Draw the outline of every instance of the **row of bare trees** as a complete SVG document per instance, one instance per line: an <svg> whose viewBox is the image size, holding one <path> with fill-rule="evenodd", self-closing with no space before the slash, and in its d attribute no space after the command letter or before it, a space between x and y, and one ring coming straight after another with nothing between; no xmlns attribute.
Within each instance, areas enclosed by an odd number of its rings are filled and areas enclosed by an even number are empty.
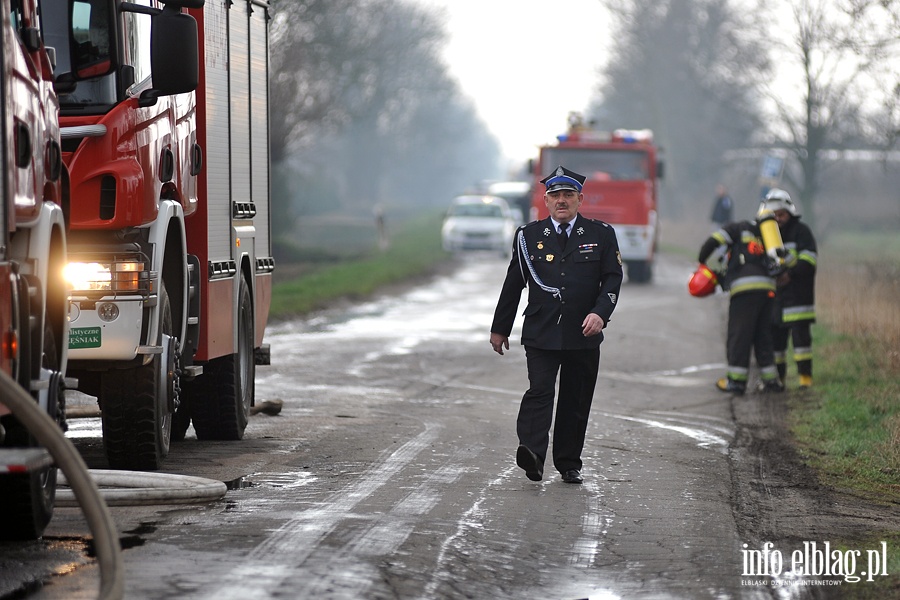
<svg viewBox="0 0 900 600"><path fill-rule="evenodd" d="M670 216L686 216L710 210L712 191L739 159L754 163L742 180L725 182L746 187L745 201L755 205L761 156L775 150L788 158L781 185L790 188L812 222L833 154L847 148L884 151L895 146L900 125L900 0L598 0L606 3L613 18L612 53L599 78L596 97L588 113L601 127L653 128L666 153L667 171L664 210ZM370 214L375 204L391 209L445 205L450 196L498 172L499 146L440 58L447 37L439 17L410 0L273 0L271 93L273 177L278 229L289 230L296 215L335 210Z"/></svg>
<svg viewBox="0 0 900 600"><path fill-rule="evenodd" d="M440 57L446 34L437 17L414 3L391 0L274 0L271 45L272 77L270 82L272 113L273 200L279 215L275 228L287 232L298 215L338 210L371 217L375 205L393 209L426 206L445 206L453 193L494 173L500 156L497 142L478 119L472 103L464 97Z"/></svg>
<svg viewBox="0 0 900 600"><path fill-rule="evenodd" d="M781 184L791 189L813 222L821 191L826 154L851 148L885 152L896 145L900 124L900 0L605 0L615 18L614 52L601 77L589 115L603 126L652 127L665 147L668 164L668 211L676 216L708 211L713 187L727 170L727 161L745 149L743 156L758 156L774 149L788 158Z"/></svg>

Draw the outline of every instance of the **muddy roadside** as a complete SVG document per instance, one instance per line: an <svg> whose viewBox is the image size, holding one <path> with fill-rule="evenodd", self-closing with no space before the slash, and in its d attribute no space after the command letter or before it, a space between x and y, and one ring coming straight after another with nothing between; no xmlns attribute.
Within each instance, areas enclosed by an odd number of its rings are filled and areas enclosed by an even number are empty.
<svg viewBox="0 0 900 600"><path fill-rule="evenodd" d="M751 548L759 549L768 541L785 556L785 571L790 570L790 552L804 549L804 543L814 542L820 550L828 541L832 550L839 543L854 549L854 542L870 544L879 531L900 531L900 511L896 505L878 505L844 491L828 488L819 482L814 471L804 464L795 447L787 427L786 395L781 394L750 394L731 399L736 435L730 451L732 470L732 488L735 519L741 535ZM848 585L867 586L873 585L862 580L854 585L843 581L841 586L803 586L805 595L790 597L828 598L868 597L863 589L848 589ZM887 581L880 582L879 590L900 593L898 574L891 573L890 585L884 586ZM867 547L857 546L863 553L856 573L863 572Z"/></svg>

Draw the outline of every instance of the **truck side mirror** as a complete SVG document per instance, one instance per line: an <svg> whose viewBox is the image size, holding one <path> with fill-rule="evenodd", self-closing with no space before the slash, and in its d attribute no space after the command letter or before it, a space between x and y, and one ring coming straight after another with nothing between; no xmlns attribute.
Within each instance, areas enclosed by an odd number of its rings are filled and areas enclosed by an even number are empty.
<svg viewBox="0 0 900 600"><path fill-rule="evenodd" d="M190 15L182 12L171 3L166 5L162 12L153 17L150 47L151 68L153 76L153 89L157 95L167 95L193 92L199 84L199 70L198 29L196 20Z"/></svg>

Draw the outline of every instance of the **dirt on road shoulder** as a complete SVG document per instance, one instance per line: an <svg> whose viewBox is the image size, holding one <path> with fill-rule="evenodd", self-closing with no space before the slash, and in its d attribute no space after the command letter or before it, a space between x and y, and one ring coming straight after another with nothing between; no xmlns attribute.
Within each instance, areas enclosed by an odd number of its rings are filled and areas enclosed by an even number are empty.
<svg viewBox="0 0 900 600"><path fill-rule="evenodd" d="M792 551L804 548L804 542L815 542L820 549L829 541L833 549L838 543L853 549L854 542L869 543L879 532L900 531L900 513L896 506L880 506L846 492L828 488L819 483L814 472L804 464L794 445L786 424L787 415L786 398L783 394L749 394L732 399L732 410L736 428L735 440L730 450L735 517L741 535L750 548L758 549L766 542L770 542L785 555L786 571L790 569L789 558ZM805 597L822 598L867 597L864 589L849 590L846 584L839 587L808 586ZM900 592L900 577L892 572L889 579L877 582L879 591ZM863 581L852 587L874 586ZM867 548L859 546L864 555Z"/></svg>

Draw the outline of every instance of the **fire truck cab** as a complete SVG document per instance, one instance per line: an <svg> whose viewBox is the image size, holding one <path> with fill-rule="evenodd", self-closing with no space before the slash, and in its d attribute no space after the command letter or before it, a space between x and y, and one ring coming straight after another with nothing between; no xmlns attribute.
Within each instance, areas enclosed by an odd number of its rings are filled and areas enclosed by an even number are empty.
<svg viewBox="0 0 900 600"><path fill-rule="evenodd" d="M182 437L191 420L200 439L241 439L254 398L255 365L268 363L268 346L262 343L271 293L272 258L269 233L268 104L268 5L261 0L134 0L43 0L45 37L58 46L56 74L60 91L62 154L71 178L68 278L72 287L69 372L79 379L80 390L98 398L102 416L104 445L111 468L157 470L168 453L171 440Z"/></svg>
<svg viewBox="0 0 900 600"><path fill-rule="evenodd" d="M538 182L556 167L560 165L587 177L583 188L584 200L579 210L580 215L605 221L615 228L620 250L630 281L641 283L650 281L659 235L657 210L660 178L663 174L663 165L650 130L617 130L611 133L596 130L582 124L580 118L573 118L567 133L559 136L557 143L541 147L539 158L534 164L535 185L532 200L532 218L544 218L549 215L543 197L545 187Z"/></svg>
<svg viewBox="0 0 900 600"><path fill-rule="evenodd" d="M35 0L0 0L0 166L0 340L0 370L28 393L50 418L64 428L64 396L68 330L67 311L67 291L61 274L66 258L66 235L63 209L67 179L60 152L57 97L54 91L52 73L53 49L45 47L39 28L39 11ZM57 471L49 454L0 399L0 539L33 539L40 536L53 514Z"/></svg>

